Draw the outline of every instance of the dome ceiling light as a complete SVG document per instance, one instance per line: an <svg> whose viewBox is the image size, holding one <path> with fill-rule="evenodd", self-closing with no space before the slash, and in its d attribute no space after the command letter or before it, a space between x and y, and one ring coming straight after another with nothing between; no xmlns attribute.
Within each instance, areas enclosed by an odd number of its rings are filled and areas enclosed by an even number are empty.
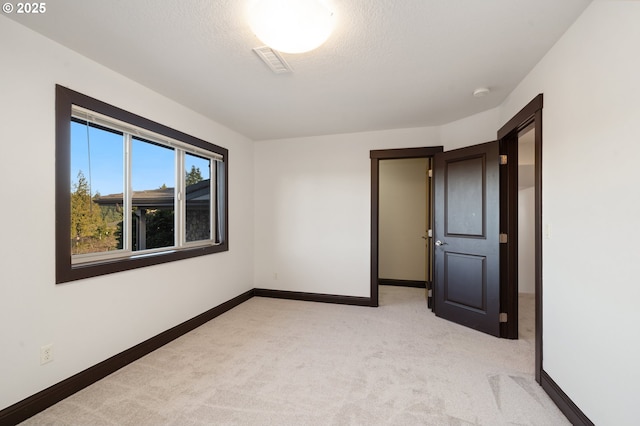
<svg viewBox="0 0 640 426"><path fill-rule="evenodd" d="M249 5L248 12L249 24L252 30L260 40L268 46L278 51L286 53L301 53L310 51L322 45L328 38L333 30L334 24L333 14L324 1L320 0L255 0Z"/></svg>

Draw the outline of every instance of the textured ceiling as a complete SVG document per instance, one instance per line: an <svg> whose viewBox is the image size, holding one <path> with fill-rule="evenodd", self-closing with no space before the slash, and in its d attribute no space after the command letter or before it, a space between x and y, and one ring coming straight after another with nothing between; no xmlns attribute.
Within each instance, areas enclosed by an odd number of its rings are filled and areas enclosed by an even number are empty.
<svg viewBox="0 0 640 426"><path fill-rule="evenodd" d="M497 106L535 65L591 1L588 0L330 0L336 19L336 28L328 42L314 51L298 55L281 54L294 70L292 74L273 74L251 49L262 45L247 26L245 11L248 0L110 0L56 0L48 2L44 15L5 15L62 44L190 108L255 140L259 140L444 124ZM481 86L489 87L492 93L482 98L473 98L472 91Z"/></svg>

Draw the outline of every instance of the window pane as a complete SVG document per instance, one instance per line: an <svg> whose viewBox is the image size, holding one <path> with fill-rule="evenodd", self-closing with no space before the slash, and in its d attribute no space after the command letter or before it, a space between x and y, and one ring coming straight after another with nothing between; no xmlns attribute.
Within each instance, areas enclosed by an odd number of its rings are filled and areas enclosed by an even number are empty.
<svg viewBox="0 0 640 426"><path fill-rule="evenodd" d="M174 149L158 145L135 137L132 139L131 156L132 214L132 247L133 251L175 246L174 221L175 205L175 154Z"/></svg>
<svg viewBox="0 0 640 426"><path fill-rule="evenodd" d="M98 253L122 249L122 196L124 183L123 172L123 134L118 132L76 121L71 122L71 254Z"/></svg>
<svg viewBox="0 0 640 426"><path fill-rule="evenodd" d="M185 181L186 191L186 231L185 233L187 242L211 239L211 160L191 154L185 153L185 165L186 177Z"/></svg>

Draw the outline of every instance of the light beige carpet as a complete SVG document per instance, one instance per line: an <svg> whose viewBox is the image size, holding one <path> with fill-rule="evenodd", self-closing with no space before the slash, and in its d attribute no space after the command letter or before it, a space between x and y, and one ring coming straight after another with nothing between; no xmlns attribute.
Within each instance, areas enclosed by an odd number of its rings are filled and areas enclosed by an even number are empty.
<svg viewBox="0 0 640 426"><path fill-rule="evenodd" d="M437 318L427 309L422 288L380 287L380 308L372 308L260 298L254 298L26 421L26 425L191 425L220 424L247 425L560 425L570 424L533 379L534 339L508 340L495 338Z"/></svg>

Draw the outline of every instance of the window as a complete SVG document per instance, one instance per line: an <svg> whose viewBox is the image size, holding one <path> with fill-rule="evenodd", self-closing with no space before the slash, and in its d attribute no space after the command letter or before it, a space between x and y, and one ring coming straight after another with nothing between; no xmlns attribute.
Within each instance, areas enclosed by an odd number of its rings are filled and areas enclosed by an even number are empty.
<svg viewBox="0 0 640 426"><path fill-rule="evenodd" d="M56 282L59 283L228 250L227 202L228 198L228 150L164 126L61 86L56 86Z"/></svg>

